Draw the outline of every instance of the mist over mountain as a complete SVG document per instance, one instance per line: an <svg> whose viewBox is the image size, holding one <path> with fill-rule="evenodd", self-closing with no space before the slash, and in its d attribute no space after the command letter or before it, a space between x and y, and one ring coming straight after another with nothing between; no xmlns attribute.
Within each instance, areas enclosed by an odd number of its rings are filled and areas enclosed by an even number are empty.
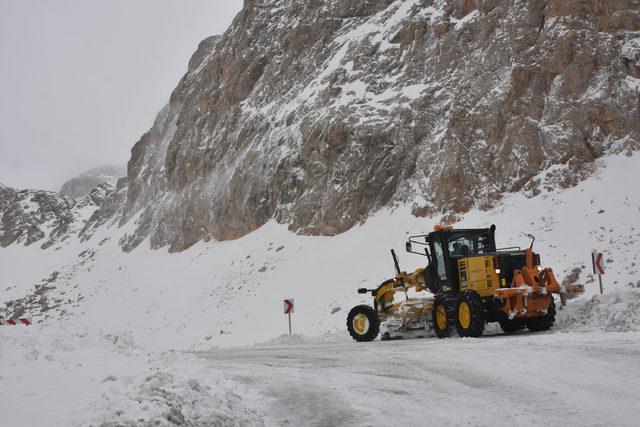
<svg viewBox="0 0 640 427"><path fill-rule="evenodd" d="M119 178L126 176L126 168L122 165L104 165L87 170L79 175L68 180L63 184L59 192L63 195L75 199L80 198L89 194L97 186L106 182L115 182Z"/></svg>

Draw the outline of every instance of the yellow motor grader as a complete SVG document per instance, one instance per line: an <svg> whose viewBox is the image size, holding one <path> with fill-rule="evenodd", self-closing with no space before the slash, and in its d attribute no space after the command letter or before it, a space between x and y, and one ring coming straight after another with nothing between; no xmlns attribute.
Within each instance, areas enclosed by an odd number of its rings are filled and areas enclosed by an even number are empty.
<svg viewBox="0 0 640 427"><path fill-rule="evenodd" d="M411 236L406 244L407 252L427 256L428 265L411 273L401 271L395 251L391 251L397 275L373 289L358 288L360 294L372 293L374 306L358 305L349 312L347 322L349 333L357 341L371 341L381 334L381 339L427 336L433 331L438 338L450 337L454 329L460 337L480 337L487 322L498 322L505 333L513 333L526 328L530 331L547 331L554 325L556 312L553 294L559 294L562 305L568 299L584 292L584 286L577 284L562 285L558 283L551 269L541 267L540 255L533 252L534 237L530 235L531 245L524 250L518 247L496 249L494 224L490 228L462 229L436 225L433 232L426 235ZM430 296L408 295L428 291Z"/></svg>

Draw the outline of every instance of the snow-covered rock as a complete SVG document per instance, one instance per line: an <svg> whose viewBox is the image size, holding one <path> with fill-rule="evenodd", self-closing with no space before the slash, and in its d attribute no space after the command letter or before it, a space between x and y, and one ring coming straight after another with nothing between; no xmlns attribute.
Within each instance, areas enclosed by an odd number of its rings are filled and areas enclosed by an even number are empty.
<svg viewBox="0 0 640 427"><path fill-rule="evenodd" d="M120 178L126 176L126 168L114 165L105 165L103 166L94 168L88 170L76 177L70 179L63 184L59 192L65 196L74 199L78 199L87 195L95 188L101 184L109 182L114 183Z"/></svg>
<svg viewBox="0 0 640 427"><path fill-rule="evenodd" d="M110 182L101 183L87 195L81 198L73 199L54 192L38 190L23 190L19 191L0 184L0 246L5 247L14 244L23 244L27 246L40 241L40 246L43 250L69 238L75 239L86 235L90 227L101 221L101 215L92 215L100 207L102 212L109 209L111 199L117 195L117 188L115 184Z"/></svg>
<svg viewBox="0 0 640 427"><path fill-rule="evenodd" d="M56 241L66 238L70 235L70 227L74 221L72 210L74 201L57 193L37 190L28 190L18 191L4 187L1 194L0 210L2 227L0 231L0 245L5 247L15 243L29 245L40 240L47 239L41 246L44 250Z"/></svg>
<svg viewBox="0 0 640 427"><path fill-rule="evenodd" d="M345 231L382 207L409 202L415 214L432 216L494 206L503 193L527 187L539 192L536 174L555 165L568 165L567 173L557 178L556 186L572 186L590 174L594 160L611 150L637 149L640 138L640 121L635 66L640 15L635 0L611 2L559 1L497 2L407 0L386 2L327 0L304 4L289 0L267 2L248 1L223 37L205 40L198 49L187 72L149 132L135 145L129 165L127 202L123 220L139 215L137 229L122 243L128 251L148 237L152 248L168 245L177 252L210 235L220 240L238 238L273 218L299 233L332 235Z"/></svg>

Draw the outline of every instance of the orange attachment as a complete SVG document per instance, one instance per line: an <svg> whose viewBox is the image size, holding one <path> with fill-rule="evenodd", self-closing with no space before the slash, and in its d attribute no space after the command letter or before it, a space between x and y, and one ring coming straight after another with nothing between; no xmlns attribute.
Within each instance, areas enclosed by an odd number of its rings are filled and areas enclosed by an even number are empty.
<svg viewBox="0 0 640 427"><path fill-rule="evenodd" d="M526 267L530 269L532 269L534 268L533 263L533 252L531 248L527 248L525 251L525 259Z"/></svg>
<svg viewBox="0 0 640 427"><path fill-rule="evenodd" d="M434 231L448 230L452 229L453 226L451 225L442 225L438 224L434 226Z"/></svg>
<svg viewBox="0 0 640 427"><path fill-rule="evenodd" d="M503 303L502 311L510 317L508 318L539 316L547 311L552 300L552 293L560 294L562 305L566 300L584 292L584 286L579 284L560 285L557 281L552 270L548 268L538 271L532 264L532 251L529 249L525 251L527 265L520 270L514 270L513 281L510 288L500 288L496 290L496 296L502 299Z"/></svg>

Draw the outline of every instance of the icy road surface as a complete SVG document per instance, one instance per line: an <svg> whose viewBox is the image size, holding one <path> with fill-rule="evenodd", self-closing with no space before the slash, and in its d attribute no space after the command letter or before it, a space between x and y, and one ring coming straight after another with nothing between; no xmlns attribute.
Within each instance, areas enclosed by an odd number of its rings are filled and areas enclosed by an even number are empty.
<svg viewBox="0 0 640 427"><path fill-rule="evenodd" d="M261 413L266 424L317 425L426 425L443 424L496 425L638 425L640 412L640 332L615 333L573 333L521 334L517 336L496 335L477 339L422 339L358 344L354 342L264 348L260 347L195 353L211 362L212 368L257 391L254 396L244 396L245 402Z"/></svg>

